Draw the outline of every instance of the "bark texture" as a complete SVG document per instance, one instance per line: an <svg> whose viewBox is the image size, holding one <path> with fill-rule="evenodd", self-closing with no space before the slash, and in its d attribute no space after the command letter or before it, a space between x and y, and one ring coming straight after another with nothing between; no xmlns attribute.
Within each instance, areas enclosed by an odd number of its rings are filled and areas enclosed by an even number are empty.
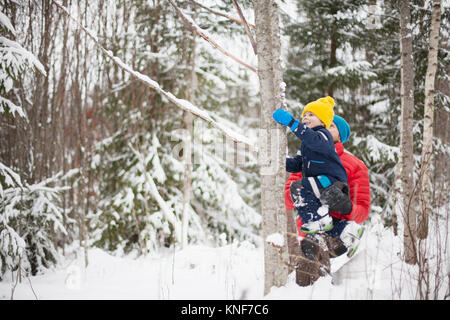
<svg viewBox="0 0 450 320"><path fill-rule="evenodd" d="M426 238L428 234L428 218L432 211L432 189L433 191L432 180L433 146L432 144L434 136L434 107L435 85L438 57L439 34L441 15L441 0L433 0L432 9L432 17L430 34L429 39L429 45L428 62L425 83L425 101L424 120L423 139L421 171L422 177L420 194L422 202L421 211L418 217L418 237L422 239Z"/></svg>
<svg viewBox="0 0 450 320"><path fill-rule="evenodd" d="M399 0L400 27L401 66L401 108L402 112L401 123L401 142L400 140L402 171L401 175L402 187L402 212L404 224L404 237L405 261L412 264L416 263L415 235L416 231L416 214L413 206L411 205L413 197L414 178L413 173L414 166L413 151L413 121L414 99L414 70L412 46L413 37L409 1L405 0Z"/></svg>
<svg viewBox="0 0 450 320"><path fill-rule="evenodd" d="M273 112L284 104L284 85L282 77L280 33L279 25L278 8L273 0L258 0L254 2L257 50L258 54L258 73L260 85L260 97L261 101L260 116L259 158L261 185L261 205L263 221L263 239L266 240L267 236L276 233L282 234L286 241L286 213L284 206L285 163L286 153L286 129L275 122L272 117ZM276 248L265 242L264 252L265 262L265 279L264 294L269 293L271 286L281 286L286 283L288 272L288 253L286 245Z"/></svg>

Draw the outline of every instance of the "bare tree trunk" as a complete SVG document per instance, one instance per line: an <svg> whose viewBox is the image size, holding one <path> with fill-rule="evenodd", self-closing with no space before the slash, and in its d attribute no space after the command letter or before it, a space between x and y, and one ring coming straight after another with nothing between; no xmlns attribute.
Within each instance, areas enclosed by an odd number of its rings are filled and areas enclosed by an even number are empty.
<svg viewBox="0 0 450 320"><path fill-rule="evenodd" d="M286 244L286 212L284 208L284 198L286 144L286 129L273 122L272 114L278 108L284 106L284 85L282 76L278 8L273 0L256 0L254 3L258 60L258 72L260 87L261 110L260 115L259 158L261 185L261 204L263 224L263 239L266 240L268 235L277 234L283 235ZM265 242L264 246L265 268L265 277L264 294L268 294L272 286L281 286L286 283L288 272L288 254L286 245L278 249Z"/></svg>
<svg viewBox="0 0 450 320"><path fill-rule="evenodd" d="M286 211L287 227L287 240L289 259L289 265L288 274L295 270L295 256L301 255L300 254L299 238L294 217L296 213L294 209Z"/></svg>
<svg viewBox="0 0 450 320"><path fill-rule="evenodd" d="M338 44L336 37L335 33L331 34L330 43L330 60L329 58L330 68L331 68L335 67L337 63L337 58L336 56ZM328 88L327 93L330 96L334 96L334 83L331 83Z"/></svg>
<svg viewBox="0 0 450 320"><path fill-rule="evenodd" d="M402 116L401 139L400 146L401 150L402 176L402 200L403 206L402 210L404 225L404 237L405 259L407 263L414 264L417 262L416 251L416 241L415 237L416 227L416 214L414 209L411 205L412 201L414 181L413 171L414 167L413 150L413 129L414 91L414 71L412 45L412 41L413 37L409 4L409 0L399 0L400 28L401 62L401 94Z"/></svg>
<svg viewBox="0 0 450 320"><path fill-rule="evenodd" d="M184 248L187 244L187 237L188 221L189 209L191 200L192 188L192 145L193 121L193 117L192 113L185 111L184 114L184 122L187 133L185 137L183 153L185 170L184 176L183 195L183 204L182 223L182 227L181 248Z"/></svg>
<svg viewBox="0 0 450 320"><path fill-rule="evenodd" d="M33 160L35 163L34 168L31 172L31 181L34 182L40 181L49 176L48 167L49 140L47 136L48 130L48 112L50 108L49 103L49 77L37 72L35 80L38 85L34 90L33 97L32 113L30 117L33 137ZM42 34L41 37L38 58L46 70L47 74L49 73L50 51L52 16L51 5L46 1L41 1L42 21L40 26Z"/></svg>
<svg viewBox="0 0 450 320"><path fill-rule="evenodd" d="M84 91L84 99L82 96L82 105L80 105L80 131L81 133L80 138L82 150L80 162L82 185L82 193L81 191L83 205L82 212L82 224L83 246L85 262L85 267L88 267L88 241L87 218L89 207L89 187L90 181L88 173L89 167L89 145L87 127L86 111L88 108L88 100L87 95L89 91L88 88L88 67L87 63L88 53L88 38L84 36L83 69L83 81L85 86ZM85 25L87 25L88 14L87 14L89 2L85 2L84 13Z"/></svg>
<svg viewBox="0 0 450 320"><path fill-rule="evenodd" d="M190 112L184 111L184 123L186 132L183 151L183 155L185 168L183 191L183 202L181 246L183 249L187 244L188 217L192 193L192 152L193 130L193 114ZM195 33L191 32L187 32L186 37L187 37L186 42L186 70L187 72L185 94L186 100L194 102L194 94L197 84L195 70L195 52L196 48L195 41Z"/></svg>
<svg viewBox="0 0 450 320"><path fill-rule="evenodd" d="M57 149L56 154L58 158L57 162L58 164L58 169L62 169L64 176L67 172L66 145L65 125L66 121L65 112L67 100L66 90L67 74L66 66L68 59L68 53L67 46L69 30L68 27L68 20L66 16L63 16L63 33L62 56L60 68L61 68L61 74L58 80L56 95L56 109L58 110L56 123L58 124L53 127L57 127ZM63 221L64 227L68 230L67 221L67 213L66 194L62 194ZM62 244L63 256L65 253L65 247L68 242L66 234L62 233ZM63 0L63 5L67 5L67 0Z"/></svg>
<svg viewBox="0 0 450 320"><path fill-rule="evenodd" d="M75 127L76 139L73 145L75 152L74 163L71 165L79 169L79 179L77 183L78 188L74 190L74 199L77 206L74 210L78 223L79 241L80 247L83 251L85 267L88 265L87 244L86 219L86 196L87 198L86 186L87 180L85 162L86 152L85 133L86 135L85 122L84 102L82 90L83 78L87 75L83 69L85 56L85 47L86 43L83 43L80 30L75 30L75 39L76 43L80 44L76 49L75 69L72 89L73 95L73 104L72 108L74 115L70 117L72 123ZM81 12L81 1L78 1L77 4L80 16L84 17L85 12Z"/></svg>
<svg viewBox="0 0 450 320"><path fill-rule="evenodd" d="M307 286L311 285L322 276L326 274L330 269L329 262L329 256L328 251L324 250L326 238L320 243L314 241L313 243L308 237L302 240L306 242L311 242L311 244L316 249L314 257L310 256L306 257L301 248L295 220L294 217L296 214L295 209L287 211L287 240L289 259L289 273L295 270L296 278L296 283L300 286Z"/></svg>
<svg viewBox="0 0 450 320"><path fill-rule="evenodd" d="M422 177L420 194L422 202L421 211L418 216L418 237L422 239L426 238L428 234L428 218L432 211L432 177L433 149L432 140L433 142L434 106L435 83L438 58L439 34L441 15L441 0L433 0L432 7L431 28L429 38L429 50L427 71L425 81L425 103L424 120L423 139L421 171Z"/></svg>

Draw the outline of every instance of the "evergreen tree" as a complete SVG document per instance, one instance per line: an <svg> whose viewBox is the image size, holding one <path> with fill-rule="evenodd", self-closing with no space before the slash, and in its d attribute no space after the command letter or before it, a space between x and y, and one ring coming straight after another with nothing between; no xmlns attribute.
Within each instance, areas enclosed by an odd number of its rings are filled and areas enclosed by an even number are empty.
<svg viewBox="0 0 450 320"><path fill-rule="evenodd" d="M183 138L184 132L183 113L156 93L136 84L133 79L114 70L114 66L110 71L116 78L104 101L106 123L111 124L111 136L96 145L92 175L101 177L98 181L100 200L90 219L94 244L112 251L122 248L126 253L135 249L139 251L154 250L162 246L169 246L177 241L183 210ZM192 191L193 195L188 223L188 238L190 242L212 241L218 244L223 239L249 239L256 242L261 216L254 210L258 203L254 197L258 189L255 156L247 154L247 160L238 167L233 159L227 162L225 152L234 153L234 144L227 144L222 134L200 120L194 120ZM124 62L159 83L164 90L169 91L179 98L186 97L187 62L188 56L194 54L187 43L192 40L182 20L171 7L158 2L130 1L128 7L136 32L126 39L131 46L126 46L124 37L116 35L114 39L104 39L105 47L118 48L112 50L114 55L130 57ZM255 119L246 120L237 116L242 109L244 113L252 114L251 109L256 103L256 95L248 97L245 85L248 74L226 66L221 57L217 57L217 49L197 38L195 48L195 74L198 85L193 95L194 102L204 109L213 112L215 120L233 126L229 120L238 119L243 123L254 126ZM216 27L214 18L187 2L181 2L180 7L182 11L203 28L214 31ZM157 190L152 189L151 180L155 183ZM237 126L232 127L237 131L242 130Z"/></svg>
<svg viewBox="0 0 450 320"><path fill-rule="evenodd" d="M66 233L62 220L62 211L59 205L59 194L64 188L58 187L60 175L31 185L23 181L21 177L4 159L9 158L2 147L0 151L0 280L7 271L13 272L17 270L17 277L25 276L30 274L34 275L56 262L58 255L54 242L57 233ZM46 74L43 66L35 56L16 41L0 36L0 120L2 124L15 121L18 116L28 120L27 116L22 107L13 102L16 97L22 74L34 68L43 74ZM0 11L0 29L3 34L9 33L14 37L16 31L8 17ZM6 136L2 125L0 129L0 136Z"/></svg>

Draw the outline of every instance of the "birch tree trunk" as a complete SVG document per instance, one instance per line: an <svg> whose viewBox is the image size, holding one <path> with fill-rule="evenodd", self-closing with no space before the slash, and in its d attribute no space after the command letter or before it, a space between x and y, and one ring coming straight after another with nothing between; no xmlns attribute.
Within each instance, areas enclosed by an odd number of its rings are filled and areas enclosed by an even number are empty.
<svg viewBox="0 0 450 320"><path fill-rule="evenodd" d="M183 196L183 202L182 225L181 248L184 248L187 244L188 217L190 206L192 190L192 143L193 121L193 117L192 113L185 111L184 114L184 119L186 134L184 144L183 152L185 171L184 175Z"/></svg>
<svg viewBox="0 0 450 320"><path fill-rule="evenodd" d="M421 171L422 176L420 197L422 201L421 210L418 216L418 237L422 239L426 238L428 234L428 218L432 211L432 172L431 168L433 161L433 148L434 110L435 81L436 77L439 40L439 34L441 15L441 0L433 0L432 7L431 28L429 38L429 45L428 62L425 83L425 101L424 120L423 139Z"/></svg>
<svg viewBox="0 0 450 320"><path fill-rule="evenodd" d="M261 205L263 224L263 230L265 270L265 277L264 294L268 294L272 286L281 286L286 283L288 272L288 255L286 245L276 249L265 241L270 234L281 234L284 238L284 244L286 244L286 220L284 204L285 165L286 151L286 128L280 126L273 120L272 115L275 110L284 105L284 85L282 77L280 33L279 25L278 8L274 0L256 0L254 3L257 47L258 57L258 72L260 87L260 97L261 101L260 114L259 151L259 159L261 186Z"/></svg>
<svg viewBox="0 0 450 320"><path fill-rule="evenodd" d="M181 244L181 248L184 248L187 244L188 214L189 214L192 191L192 152L193 130L193 113L184 110L184 122L186 133L184 136L184 143L183 154L185 170L184 176L183 195L182 231ZM195 41L195 33L188 31L186 35L186 51L185 49L186 57L185 59L186 63L186 73L187 71L185 94L186 100L194 102L194 94L197 84L195 70L195 52L196 48Z"/></svg>
<svg viewBox="0 0 450 320"><path fill-rule="evenodd" d="M412 45L412 38L413 40L410 9L408 0L399 0L400 29L401 65L401 106L402 114L400 147L401 151L401 164L402 170L401 174L402 188L402 210L404 226L404 239L405 261L411 264L415 264L417 260L416 257L416 242L415 238L416 228L416 216L414 208L411 205L412 201L414 181L413 171L414 167L413 150L413 129L414 91L414 71Z"/></svg>

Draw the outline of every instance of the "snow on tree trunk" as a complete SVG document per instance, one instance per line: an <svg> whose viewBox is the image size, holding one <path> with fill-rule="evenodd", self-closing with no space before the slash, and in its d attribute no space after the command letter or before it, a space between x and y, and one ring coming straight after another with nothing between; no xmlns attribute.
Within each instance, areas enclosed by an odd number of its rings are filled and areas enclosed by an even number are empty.
<svg viewBox="0 0 450 320"><path fill-rule="evenodd" d="M405 0L399 0L400 27L401 66L401 108L402 112L401 121L401 135L400 142L402 170L401 176L402 186L402 210L404 226L404 238L405 262L412 264L416 263L415 235L416 229L416 214L414 208L411 204L413 199L414 176L413 175L414 163L413 154L413 121L414 99L414 70L412 46L413 37L409 1Z"/></svg>
<svg viewBox="0 0 450 320"><path fill-rule="evenodd" d="M260 87L260 95L261 103L260 112L259 159L261 186L261 206L263 222L263 240L275 233L281 234L286 238L286 219L284 205L284 195L286 144L286 129L275 122L272 117L273 112L284 105L284 85L282 77L280 33L279 26L278 8L273 0L258 0L254 2L257 47L258 57L258 72ZM272 286L283 286L286 282L288 273L287 258L287 247L276 248L265 242L264 248L265 270L264 294L267 294Z"/></svg>
<svg viewBox="0 0 450 320"><path fill-rule="evenodd" d="M429 38L429 44L428 63L425 81L425 103L424 118L423 141L421 162L421 171L422 177L420 194L422 202L421 211L418 217L418 237L422 239L426 238L428 234L428 218L431 213L432 207L432 171L431 165L433 162L433 148L432 144L433 138L433 134L435 83L437 67L440 23L441 15L441 0L433 0L432 9L431 28Z"/></svg>

